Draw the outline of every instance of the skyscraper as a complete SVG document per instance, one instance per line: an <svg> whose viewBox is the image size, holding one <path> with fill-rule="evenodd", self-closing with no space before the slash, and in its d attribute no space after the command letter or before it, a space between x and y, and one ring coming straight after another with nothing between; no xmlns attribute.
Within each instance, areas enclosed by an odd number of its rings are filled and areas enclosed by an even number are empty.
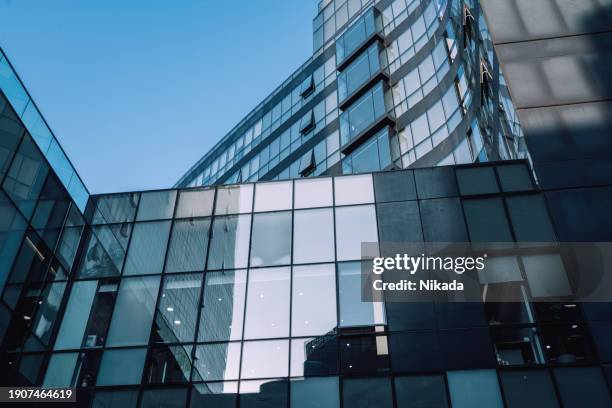
<svg viewBox="0 0 612 408"><path fill-rule="evenodd" d="M570 295L578 290L567 256L556 249L560 241L610 241L609 220L598 219L612 196L604 159L570 156L554 142L540 142L556 132L543 129L532 116L558 107L533 106L523 98L530 97L512 60L512 44L492 26L505 28L496 12L509 3L528 8L527 1L483 2L454 0L322 0L313 23L314 49L312 57L245 118L170 189L90 196L3 53L0 62L0 341L1 384L76 388L79 406L350 407L610 407L612 303L580 303ZM362 274L369 248L383 255L387 244L498 243L502 252L518 243L535 243L528 253L505 252L492 256L495 267L473 277L479 300L450 302L437 297L414 302L364 302ZM591 136L608 149L609 121L589 121L599 129ZM562 159L570 161L578 176L560 184ZM584 202L596 211L575 217ZM542 121L551 129L560 127L558 118ZM606 116L598 101L588 101L601 115ZM572 124L564 135L580 136ZM510 96L519 96L518 114Z"/></svg>

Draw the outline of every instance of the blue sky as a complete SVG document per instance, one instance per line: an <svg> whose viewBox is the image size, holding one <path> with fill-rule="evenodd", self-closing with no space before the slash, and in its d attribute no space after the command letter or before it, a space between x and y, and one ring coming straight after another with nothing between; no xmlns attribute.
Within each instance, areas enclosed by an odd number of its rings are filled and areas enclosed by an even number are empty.
<svg viewBox="0 0 612 408"><path fill-rule="evenodd" d="M90 191L96 193L170 187L198 159L243 117L306 60L312 52L312 20L316 11L316 0L214 1L90 1L56 0L50 1L0 0L0 43Z"/></svg>

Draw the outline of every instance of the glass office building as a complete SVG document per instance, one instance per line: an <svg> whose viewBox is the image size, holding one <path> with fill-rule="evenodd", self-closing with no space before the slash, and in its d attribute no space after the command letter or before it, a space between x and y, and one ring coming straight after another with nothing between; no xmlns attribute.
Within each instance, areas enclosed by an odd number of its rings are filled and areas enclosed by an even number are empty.
<svg viewBox="0 0 612 408"><path fill-rule="evenodd" d="M87 196L85 209L35 135L9 88L0 85L0 385L76 386L79 407L384 407L609 407L612 373L612 303L537 302L541 272L559 268L550 258L503 258L501 273L481 277L479 284L492 294L503 289L525 299L519 302L362 302L361 292L362 243L433 242L514 242L611 241L609 224L589 222L589 206L602 206L612 195L601 193L602 200L559 206L558 196L580 192L575 186L543 185L531 165L521 130L478 2L451 0L323 1L314 22L314 56L213 148L172 189Z"/></svg>

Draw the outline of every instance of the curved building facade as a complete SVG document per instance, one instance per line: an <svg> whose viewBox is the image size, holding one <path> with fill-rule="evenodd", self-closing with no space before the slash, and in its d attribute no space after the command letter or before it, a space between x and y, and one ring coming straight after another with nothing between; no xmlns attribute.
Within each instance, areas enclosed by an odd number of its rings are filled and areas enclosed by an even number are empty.
<svg viewBox="0 0 612 408"><path fill-rule="evenodd" d="M528 156L519 124L478 3L449 0L416 1L404 0L375 2L354 0L322 2L314 22L314 55L241 122L186 173L176 185L181 187L263 180L275 180L322 175L352 174L383 170L523 158Z"/></svg>

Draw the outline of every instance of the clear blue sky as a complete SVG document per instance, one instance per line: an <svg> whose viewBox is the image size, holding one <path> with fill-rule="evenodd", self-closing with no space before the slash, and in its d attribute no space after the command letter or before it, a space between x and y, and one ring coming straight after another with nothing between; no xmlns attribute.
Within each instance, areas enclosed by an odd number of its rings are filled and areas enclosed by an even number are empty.
<svg viewBox="0 0 612 408"><path fill-rule="evenodd" d="M213 1L183 0L175 2L152 0L144 1L0 0L0 43L90 191L97 193L170 187L198 159L243 117L306 60L312 52L312 20L316 11L317 0Z"/></svg>

